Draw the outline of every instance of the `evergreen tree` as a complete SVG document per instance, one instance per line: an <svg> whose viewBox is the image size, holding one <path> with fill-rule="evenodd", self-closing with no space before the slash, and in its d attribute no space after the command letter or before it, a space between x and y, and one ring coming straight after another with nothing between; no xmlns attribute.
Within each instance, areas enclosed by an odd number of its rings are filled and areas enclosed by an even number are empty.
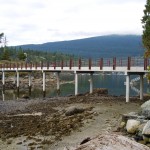
<svg viewBox="0 0 150 150"><path fill-rule="evenodd" d="M23 51L21 47L20 47L18 51L18 59L21 60L25 60L26 58L26 56Z"/></svg>
<svg viewBox="0 0 150 150"><path fill-rule="evenodd" d="M146 49L145 56L148 57L150 56L150 0L147 0L144 11L143 10L144 14L144 17L143 15L142 21L143 27L142 25L143 29L143 33L142 38L143 44Z"/></svg>
<svg viewBox="0 0 150 150"><path fill-rule="evenodd" d="M10 60L10 57L9 50L6 46L5 49L2 54L2 58L0 59L5 60Z"/></svg>
<svg viewBox="0 0 150 150"><path fill-rule="evenodd" d="M0 43L2 43L2 39L4 35L4 33L0 33Z"/></svg>

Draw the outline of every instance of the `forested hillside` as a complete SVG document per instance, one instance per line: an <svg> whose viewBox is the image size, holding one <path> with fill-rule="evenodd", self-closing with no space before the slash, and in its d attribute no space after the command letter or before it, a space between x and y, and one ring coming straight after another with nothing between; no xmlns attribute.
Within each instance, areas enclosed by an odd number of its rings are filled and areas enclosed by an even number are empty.
<svg viewBox="0 0 150 150"><path fill-rule="evenodd" d="M1 47L0 50L0 62L5 61L3 62L7 61L11 61L14 62L18 61L31 62L50 61L61 60L63 59L68 60L71 58L69 57L75 58L75 56L67 54L63 54L59 52L54 52L40 51L29 49L26 50L20 47Z"/></svg>
<svg viewBox="0 0 150 150"><path fill-rule="evenodd" d="M35 50L39 50L53 52L59 52L67 54L73 54L77 56L86 57L96 57L94 58L103 57L114 57L114 56L118 57L137 56L143 56L144 52L144 49L142 43L141 36L139 35L110 35L106 36L102 36L89 38L76 40L66 41L54 42L50 42L42 44L38 44L34 45L35 44L26 45L22 45L20 46L24 49L28 49L29 48Z"/></svg>

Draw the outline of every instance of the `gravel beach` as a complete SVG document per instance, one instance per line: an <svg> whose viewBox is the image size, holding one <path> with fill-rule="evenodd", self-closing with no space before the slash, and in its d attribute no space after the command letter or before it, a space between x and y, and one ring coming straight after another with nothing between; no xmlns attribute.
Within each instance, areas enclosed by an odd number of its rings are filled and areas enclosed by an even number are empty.
<svg viewBox="0 0 150 150"><path fill-rule="evenodd" d="M20 99L15 101L11 100L7 101L0 101L0 149L11 150L27 150L29 149L62 150L66 147L73 147L79 144L84 139L88 137L93 137L101 133L110 133L114 132L118 134L123 134L117 131L117 128L120 122L121 116L122 114L136 111L137 112L143 102L149 99L149 97L144 97L144 101L140 101L138 97L132 97L130 102L128 103L125 102L125 97L121 96L114 96L95 94L85 94L85 95L65 97L59 97L39 99ZM69 113L71 109L75 110L73 114Z"/></svg>

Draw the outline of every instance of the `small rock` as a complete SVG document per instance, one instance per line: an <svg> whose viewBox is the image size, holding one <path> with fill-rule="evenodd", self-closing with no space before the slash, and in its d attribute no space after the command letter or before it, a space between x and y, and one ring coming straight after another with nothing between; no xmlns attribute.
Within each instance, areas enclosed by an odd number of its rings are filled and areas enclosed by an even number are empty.
<svg viewBox="0 0 150 150"><path fill-rule="evenodd" d="M22 98L27 99L31 98L27 95L25 94L24 94L23 93Z"/></svg>
<svg viewBox="0 0 150 150"><path fill-rule="evenodd" d="M80 113L84 112L84 109L83 108L79 108L74 106L70 106L72 107L69 107L66 111L65 115L68 116L69 116Z"/></svg>
<svg viewBox="0 0 150 150"><path fill-rule="evenodd" d="M146 145L145 144L147 143L143 140L139 140L141 141L138 141L138 143Z"/></svg>
<svg viewBox="0 0 150 150"><path fill-rule="evenodd" d="M23 142L18 142L17 145L21 145L22 143Z"/></svg>
<svg viewBox="0 0 150 150"><path fill-rule="evenodd" d="M7 144L11 144L12 142L12 140L10 138L8 141L7 139Z"/></svg>
<svg viewBox="0 0 150 150"><path fill-rule="evenodd" d="M132 112L132 113L127 114L123 114L122 117L122 121L126 123L129 119L137 119L138 117L138 115Z"/></svg>
<svg viewBox="0 0 150 150"><path fill-rule="evenodd" d="M136 133L137 130L140 124L140 121L135 120L131 119L127 121L126 128L128 133L132 133L132 134Z"/></svg>
<svg viewBox="0 0 150 150"><path fill-rule="evenodd" d="M85 143L86 143L92 139L89 137L85 138L80 144L81 145Z"/></svg>
<svg viewBox="0 0 150 150"><path fill-rule="evenodd" d="M120 128L124 128L126 124L125 122L121 122L120 127Z"/></svg>
<svg viewBox="0 0 150 150"><path fill-rule="evenodd" d="M148 137L143 135L143 141L144 139L145 143L148 143L149 142L149 138Z"/></svg>

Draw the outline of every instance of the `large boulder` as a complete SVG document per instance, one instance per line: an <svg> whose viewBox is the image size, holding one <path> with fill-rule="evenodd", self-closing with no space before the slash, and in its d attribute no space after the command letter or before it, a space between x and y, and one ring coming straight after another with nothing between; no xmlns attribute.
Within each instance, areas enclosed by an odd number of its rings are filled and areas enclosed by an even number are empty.
<svg viewBox="0 0 150 150"><path fill-rule="evenodd" d="M150 119L146 124L143 129L142 134L150 137Z"/></svg>
<svg viewBox="0 0 150 150"><path fill-rule="evenodd" d="M147 101L141 105L141 113L140 111L141 115L142 115L149 119L150 119L150 100Z"/></svg>
<svg viewBox="0 0 150 150"><path fill-rule="evenodd" d="M107 134L103 135L100 135L81 145L76 148L67 148L67 150L150 150L147 146L141 144L129 139L130 138L125 137L121 135L111 134Z"/></svg>
<svg viewBox="0 0 150 150"><path fill-rule="evenodd" d="M127 122L126 126L127 132L132 134L136 133L140 124L140 121L132 119L129 119Z"/></svg>

